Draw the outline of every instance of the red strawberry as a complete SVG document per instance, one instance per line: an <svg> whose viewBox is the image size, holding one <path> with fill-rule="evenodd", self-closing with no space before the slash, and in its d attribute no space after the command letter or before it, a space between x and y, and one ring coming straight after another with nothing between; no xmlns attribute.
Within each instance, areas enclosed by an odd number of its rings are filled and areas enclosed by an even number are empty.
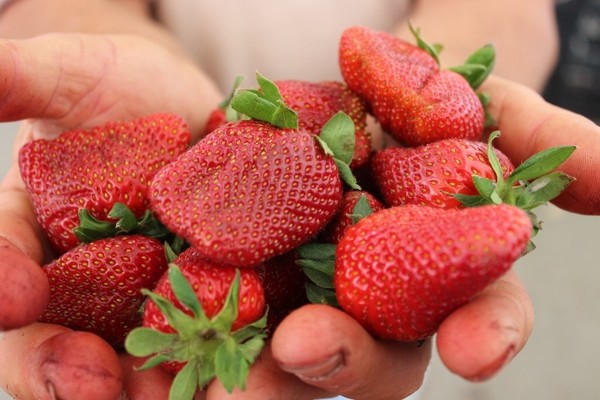
<svg viewBox="0 0 600 400"><path fill-rule="evenodd" d="M322 128L336 113L343 112L351 118L355 126L355 142L354 155L350 165L352 169L358 168L366 164L372 152L371 135L366 129L366 121L367 113L365 101L341 82L333 81L312 82L297 80L280 80L274 82L277 86L286 105L297 113L299 126L316 135L320 134Z"/></svg>
<svg viewBox="0 0 600 400"><path fill-rule="evenodd" d="M366 118L367 114L366 105L362 98L348 89L344 83L336 81L324 81L314 82L299 80L281 80L272 82L279 90L282 101L297 114L298 122L298 127L318 136L325 124L338 112L343 112L349 116L355 125L355 142L353 158L350 166L354 169L364 166L368 161L372 151L371 134L366 130L367 126ZM241 119L240 114L234 115L235 110L230 108L231 96L210 114L205 130L207 133L233 120ZM239 87L239 81L236 81L235 88ZM228 113L232 117L228 119Z"/></svg>
<svg viewBox="0 0 600 400"><path fill-rule="evenodd" d="M336 212L341 200L342 186L334 160L326 155L315 142L313 136L302 130L283 129L251 119L227 124L212 132L174 162L162 169L153 179L151 195L152 208L163 223L175 233L182 237L206 257L218 263L244 267L257 265L269 258L289 251L318 233Z"/></svg>
<svg viewBox="0 0 600 400"><path fill-rule="evenodd" d="M32 199L39 223L53 246L61 254L81 243L72 231L79 225L78 211L83 208L98 220L110 220L108 214L116 203L123 203L140 219L148 208L147 192L150 180L158 170L174 159L188 147L191 137L186 123L177 115L157 114L125 122L112 122L87 130L77 130L64 133L54 140L38 140L28 143L20 150L19 159L20 170L27 189Z"/></svg>
<svg viewBox="0 0 600 400"><path fill-rule="evenodd" d="M335 217L320 235L320 241L323 242L336 244L343 236L346 230L364 216L383 209L384 205L374 196L368 192L360 190L352 190L344 193L340 209ZM363 208L356 210L357 205Z"/></svg>
<svg viewBox="0 0 600 400"><path fill-rule="evenodd" d="M492 180L496 180L496 174L490 163L487 153L488 149L486 143L461 139L447 139L425 145L409 148L398 147L385 149L376 153L373 158L371 164L373 177L383 198L388 206L395 206L407 204L427 205L444 208L455 208L462 205L453 195L457 194L470 195L478 195L473 179L474 175ZM499 161L505 178L515 169L507 157L498 150L494 150Z"/></svg>
<svg viewBox="0 0 600 400"><path fill-rule="evenodd" d="M272 333L283 318L292 311L308 302L305 286L307 282L306 276L300 266L296 263L297 259L297 255L295 251L291 251L287 253L270 259L257 267L256 270L260 277L265 294L265 300L268 307L267 333Z"/></svg>
<svg viewBox="0 0 600 400"><path fill-rule="evenodd" d="M90 331L97 334L116 347L121 347L128 332L142 322L140 310L145 298L140 291L143 288L152 288L168 268L162 243L154 239L139 235L130 235L98 240L90 244L83 244L69 251L42 268L48 277L51 292L49 303L39 321L62 325L78 330Z"/></svg>
<svg viewBox="0 0 600 400"><path fill-rule="evenodd" d="M426 45L418 36L420 47L407 42L388 33L373 31L367 28L357 26L348 28L342 33L339 49L339 62L342 75L349 88L364 97L384 129L390 133L399 141L407 145L419 145L447 138L457 138L478 139L482 133L485 119L482 103L466 79L458 73L450 70L440 70L433 48L428 47L429 52L423 49Z"/></svg>
<svg viewBox="0 0 600 400"><path fill-rule="evenodd" d="M381 338L408 341L424 339L433 335L444 318L504 274L526 249L532 229L531 221L525 212L515 207L502 204L474 208L445 210L431 207L411 205L386 209L366 217L349 229L337 247L334 280L337 299L342 308L374 334Z"/></svg>
<svg viewBox="0 0 600 400"><path fill-rule="evenodd" d="M259 354L264 344L264 330L266 322L264 293L259 275L252 269L237 270L233 267L219 265L208 261L193 248L188 248L175 259L167 274L160 279L153 292L143 291L151 297L144 309L143 327L133 330L125 342L126 349L134 356L152 356L142 368L148 368L160 363L167 370L177 374L172 389L170 399L191 399L198 385L202 388L216 376L230 392L236 386L243 388L250 365Z"/></svg>

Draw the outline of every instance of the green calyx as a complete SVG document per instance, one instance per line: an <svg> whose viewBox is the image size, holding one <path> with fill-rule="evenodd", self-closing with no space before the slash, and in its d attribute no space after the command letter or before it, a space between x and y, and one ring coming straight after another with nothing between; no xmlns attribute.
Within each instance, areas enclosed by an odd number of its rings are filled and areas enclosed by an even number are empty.
<svg viewBox="0 0 600 400"><path fill-rule="evenodd" d="M259 86L259 90L251 89L237 89L231 100L231 105L233 109L253 119L269 123L280 128L298 129L299 125L297 113L286 105L276 84L257 72L256 77ZM314 137L327 155L332 156L335 161L342 179L353 189L361 190L349 166L354 155L355 145L355 127L351 118L343 112L338 112L323 126L319 135Z"/></svg>
<svg viewBox="0 0 600 400"><path fill-rule="evenodd" d="M425 51L433 58L440 67L440 60L439 55L443 49L442 45L437 43L431 44L425 41L422 37L420 33L420 29L414 27L409 22L409 29L412 35L414 36L417 46Z"/></svg>
<svg viewBox="0 0 600 400"><path fill-rule="evenodd" d="M465 62L461 65L449 68L451 70L463 76L474 90L480 87L480 86L488 77L494 68L496 55L495 47L491 43L480 48L470 55Z"/></svg>
<svg viewBox="0 0 600 400"><path fill-rule="evenodd" d="M244 116L234 109L231 104L233 98L236 92L241 85L241 84L244 79L242 75L236 77L235 81L229 94L218 106L224 111L226 118L228 122L236 121L240 120L244 118Z"/></svg>
<svg viewBox="0 0 600 400"><path fill-rule="evenodd" d="M473 174L473 181L479 195L452 194L465 206L472 207L490 204L498 204L503 203L516 206L524 210L530 215L534 227L533 237L541 228L541 223L532 211L537 207L547 203L558 196L573 182L574 178L564 173L554 170L570 157L575 150L576 146L558 146L541 151L523 162L506 178L494 149L492 142L501 135L499 131L495 131L489 136L487 155L491 166L496 176L496 181ZM534 248L530 243L530 250Z"/></svg>
<svg viewBox="0 0 600 400"><path fill-rule="evenodd" d="M306 286L307 297L310 302L316 304L327 304L335 307L339 307L336 298L333 278L335 265L335 255L337 244L312 242L302 245L297 249L298 257L297 264L302 267L303 271L309 280ZM373 211L365 195L361 195L354 207L352 212L349 216L355 224L363 218L373 213Z"/></svg>
<svg viewBox="0 0 600 400"><path fill-rule="evenodd" d="M278 87L271 81L257 72L255 76L260 89L236 89L232 97L230 102L232 109L253 119L269 123L280 128L298 129L298 117L295 111L288 107L284 102Z"/></svg>
<svg viewBox="0 0 600 400"><path fill-rule="evenodd" d="M84 243L88 243L100 239L129 234L140 234L160 240L172 242L175 236L157 219L156 219L151 211L147 210L142 217L138 219L132 211L123 203L116 202L107 216L114 221L105 221L99 220L91 215L86 209L79 209L78 216L80 221L80 225L74 229L74 235Z"/></svg>
<svg viewBox="0 0 600 400"><path fill-rule="evenodd" d="M356 178L350 169L350 164L354 156L355 146L355 126L351 118L343 112L338 112L323 126L319 135L314 137L328 156L329 154L334 160L338 168L342 180L352 189L357 190L361 189L357 182Z"/></svg>
<svg viewBox="0 0 600 400"><path fill-rule="evenodd" d="M190 284L177 266L171 263L168 271L169 281L176 297L193 315L186 313L162 296L144 289L144 292L158 307L176 333L164 333L151 328L141 327L133 329L125 340L125 348L129 354L138 357L150 357L139 369L148 369L165 362L181 362L185 364L175 377L169 395L169 400L183 400L192 399L197 389L202 389L214 378L219 379L230 394L236 386L244 390L250 367L260 353L265 344L266 313L257 321L232 332L232 326L238 315L238 301L240 281L240 274L238 270L230 287L224 306L218 314L211 318L206 316L196 294Z"/></svg>

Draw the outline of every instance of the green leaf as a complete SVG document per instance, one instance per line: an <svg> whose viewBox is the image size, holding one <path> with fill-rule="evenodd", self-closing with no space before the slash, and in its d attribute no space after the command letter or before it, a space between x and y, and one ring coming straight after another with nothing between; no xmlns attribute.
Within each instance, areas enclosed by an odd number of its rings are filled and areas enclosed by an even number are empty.
<svg viewBox="0 0 600 400"><path fill-rule="evenodd" d="M231 90L228 96L220 103L219 104L219 108L220 108L225 111L227 116L227 110L231 110L231 100L235 94L236 90L240 87L244 79L244 75L238 75L235 79ZM231 120L230 120L228 115L228 121L233 121Z"/></svg>
<svg viewBox="0 0 600 400"><path fill-rule="evenodd" d="M238 387L243 390L245 387L246 380L250 369L250 365L246 359L244 354L233 340L225 340L218 348L215 354L215 369L216 375L227 391L231 394L234 388Z"/></svg>
<svg viewBox="0 0 600 400"><path fill-rule="evenodd" d="M458 200L463 206L468 207L476 207L488 204L490 204L489 200L480 195L468 195L458 193L454 194L451 194L451 196Z"/></svg>
<svg viewBox="0 0 600 400"><path fill-rule="evenodd" d="M373 211L365 194L362 194L357 201L354 207L352 212L349 216L354 224L355 224L362 219L367 216L372 215Z"/></svg>
<svg viewBox="0 0 600 400"><path fill-rule="evenodd" d="M276 84L258 72L256 72L256 80L260 88L266 99L274 103L279 102L283 102L283 98Z"/></svg>
<svg viewBox="0 0 600 400"><path fill-rule="evenodd" d="M500 137L500 131L493 131L488 138L487 153L488 160L495 174L496 178L496 183L497 187L502 188L504 183L504 172L500 162L493 145L493 141Z"/></svg>
<svg viewBox="0 0 600 400"><path fill-rule="evenodd" d="M475 187L484 199L490 199L488 200L495 204L502 204L502 199L496 190L496 182L489 179L474 175L472 177Z"/></svg>
<svg viewBox="0 0 600 400"><path fill-rule="evenodd" d="M351 189L358 190L362 190L359 185L357 180L348 164L336 158L333 158L338 168L340 175L342 179Z"/></svg>
<svg viewBox="0 0 600 400"><path fill-rule="evenodd" d="M417 46L424 50L433 57L437 64L440 65L439 54L443 47L441 45L437 44L432 45L423 40L420 34L420 30L414 28L409 22L409 29L416 41Z"/></svg>
<svg viewBox="0 0 600 400"><path fill-rule="evenodd" d="M263 347L264 349L266 335L262 334L263 335L255 335L248 340L240 344L239 348L245 359L251 364L255 361L262 351Z"/></svg>
<svg viewBox="0 0 600 400"><path fill-rule="evenodd" d="M238 303L239 291L241 275L239 269L236 269L234 278L230 286L223 306L217 315L212 318L212 322L217 329L224 332L230 332L232 326L238 315Z"/></svg>
<svg viewBox="0 0 600 400"><path fill-rule="evenodd" d="M250 90L238 90L232 99L231 104L232 108L241 113L247 115L251 118L267 122L271 122L270 121L277 108L277 105L272 103L255 92Z"/></svg>
<svg viewBox="0 0 600 400"><path fill-rule="evenodd" d="M144 357L153 354L162 352L171 348L178 340L178 335L161 332L151 328L141 327L133 329L127 336L124 344L127 352L132 355L138 357Z"/></svg>
<svg viewBox="0 0 600 400"><path fill-rule="evenodd" d="M109 237L113 237L117 235L117 230L113 222L105 221L101 221L91 215L87 210L82 208L78 212L78 214L80 225L73 230L75 236L84 243L90 243L96 240Z"/></svg>
<svg viewBox="0 0 600 400"><path fill-rule="evenodd" d="M141 371L153 368L163 363L164 362L172 361L173 360L169 353L163 354L161 353L149 358L140 366L135 369Z"/></svg>
<svg viewBox="0 0 600 400"><path fill-rule="evenodd" d="M116 202L113 206L107 217L118 220L115 226L119 232L128 232L133 230L138 227L138 221L135 215L124 203Z"/></svg>
<svg viewBox="0 0 600 400"><path fill-rule="evenodd" d="M142 288L142 292L150 298L164 315L170 326L178 332L182 337L186 338L192 336L196 330L194 326L194 319L179 309L167 299L157 294Z"/></svg>
<svg viewBox="0 0 600 400"><path fill-rule="evenodd" d="M306 286L307 297L310 302L314 304L322 304L329 305L335 307L339 307L336 297L335 292L332 290L323 288L316 285L312 283L308 283Z"/></svg>
<svg viewBox="0 0 600 400"><path fill-rule="evenodd" d="M203 319L207 319L201 305L196 293L187 279L176 264L170 264L168 272L168 278L176 298L184 305L191 310L196 318Z"/></svg>
<svg viewBox="0 0 600 400"><path fill-rule="evenodd" d="M335 244L327 243L307 243L297 248L297 252L300 258L301 259L324 260L335 260L335 254L337 246Z"/></svg>
<svg viewBox="0 0 600 400"><path fill-rule="evenodd" d="M468 57L464 64L449 69L462 75L467 81L473 89L477 89L485 81L492 71L495 64L495 60L496 54L494 46L489 44L478 49Z"/></svg>
<svg viewBox="0 0 600 400"><path fill-rule="evenodd" d="M270 122L271 124L281 128L287 128L298 129L298 117L295 111L286 106L283 102L279 102L275 111L271 117L271 120L266 122Z"/></svg>
<svg viewBox="0 0 600 400"><path fill-rule="evenodd" d="M237 111L251 118L269 123L280 128L285 128L298 129L298 118L296 112L285 105L282 97L277 86L271 81L257 72L256 77L261 91L249 89L243 90L237 89L231 100L231 107Z"/></svg>
<svg viewBox="0 0 600 400"><path fill-rule="evenodd" d="M197 363L193 361L189 361L176 375L171 385L169 396L169 400L193 400L198 384L198 380L199 372Z"/></svg>
<svg viewBox="0 0 600 400"><path fill-rule="evenodd" d="M508 179L508 182L512 183L523 180L525 181L537 178L552 171L569 158L576 148L575 146L560 146L547 149L537 153L520 164L511 174Z"/></svg>
<svg viewBox="0 0 600 400"><path fill-rule="evenodd" d="M323 126L319 138L326 143L328 147L333 153L333 157L347 164L350 164L354 156L355 148L355 125L351 118L343 112L338 112Z"/></svg>
<svg viewBox="0 0 600 400"><path fill-rule="evenodd" d="M551 201L561 193L573 182L573 178L561 172L555 172L543 176L529 183L520 194L515 204L522 209L529 210Z"/></svg>
<svg viewBox="0 0 600 400"><path fill-rule="evenodd" d="M310 280L312 282L318 286L323 288L330 289L334 289L333 276L333 271L334 267L333 262L329 268L324 266L321 268L318 267L314 268L308 266L304 266L303 270L306 275Z"/></svg>

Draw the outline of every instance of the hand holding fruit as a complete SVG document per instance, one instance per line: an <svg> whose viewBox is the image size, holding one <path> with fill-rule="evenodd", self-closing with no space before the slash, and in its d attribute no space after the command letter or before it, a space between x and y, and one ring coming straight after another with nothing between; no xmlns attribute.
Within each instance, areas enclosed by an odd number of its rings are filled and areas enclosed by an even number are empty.
<svg viewBox="0 0 600 400"><path fill-rule="evenodd" d="M282 398L291 397L290 393L304 393L308 399L336 392L358 399L398 398L413 391L420 385L429 357L429 344L420 347L410 343L388 343L375 340L354 320L338 310L316 305L300 308L283 321L274 334L271 344L251 370L245 392L235 392L235 398L267 397L272 394ZM68 332L56 326L34 325L19 331L8 332L0 344L0 354L16 361L2 367L0 374L4 386L25 398L52 392L63 398L82 397L81 387L74 387L67 374L72 367L87 374L95 385L87 386L90 398L114 398L123 385L130 398L144 398L142 392L151 386L154 394L166 393L170 378L161 371L154 369L140 373L120 369L116 364L116 354L95 337ZM438 347L443 359L451 370L469 379L484 379L492 375L524 345L531 329L532 315L529 299L513 274L508 274L444 321L438 332ZM485 89L499 100L493 112L503 132L499 145L515 161L521 161L539 149L558 144L587 143L563 168L578 181L566 191L579 200L575 203L560 200L567 208L588 213L599 213L597 178L593 174L600 161L593 150L600 147L597 127L585 120L547 105L531 92L503 81L491 80ZM32 228L37 226L14 173L6 182L7 210L1 215L14 224L15 213ZM15 111L24 105L21 98L8 96L0 110L14 110L1 115L6 118L46 117L57 114L39 114L39 103L34 102L20 114ZM19 231L13 226L2 235L11 239L15 245L38 243L38 231ZM60 121L69 121L62 128L72 128L87 125L86 120L97 122L91 114L80 111L67 119L59 112ZM226 398L223 387L216 380L206 390L207 399ZM569 126L581 135L581 142L554 129ZM25 251L39 263L43 261L41 245ZM101 354L90 360L81 357L87 344ZM139 110L133 110L131 115L156 111L149 105L141 104ZM523 135L530 137L531 148L519 149ZM22 82L33 82L39 75L39 71L31 71ZM538 124L528 125L531 115L539 116ZM132 366L131 357L122 356L123 365ZM112 116L100 115L102 119L123 117L118 114ZM21 372L32 366L36 373ZM527 110L525 115L519 113L525 105ZM49 82L59 84L51 75ZM77 100L76 104L91 104ZM65 342L73 346L67 350ZM547 144L552 137L555 143ZM504 96L514 91L510 98Z"/></svg>

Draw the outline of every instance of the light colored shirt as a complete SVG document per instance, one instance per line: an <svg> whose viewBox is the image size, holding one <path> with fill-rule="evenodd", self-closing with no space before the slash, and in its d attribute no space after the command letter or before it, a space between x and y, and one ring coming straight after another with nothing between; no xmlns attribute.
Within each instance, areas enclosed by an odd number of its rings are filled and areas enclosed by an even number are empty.
<svg viewBox="0 0 600 400"><path fill-rule="evenodd" d="M254 83L254 76L257 71L271 79L293 79L314 80L341 79L336 56L340 35L345 28L354 25L362 25L389 32L405 15L409 5L409 0L237 0L164 0L157 2L160 21L173 31L200 64L219 85L223 91L228 92L237 75L243 75L250 84Z"/></svg>

